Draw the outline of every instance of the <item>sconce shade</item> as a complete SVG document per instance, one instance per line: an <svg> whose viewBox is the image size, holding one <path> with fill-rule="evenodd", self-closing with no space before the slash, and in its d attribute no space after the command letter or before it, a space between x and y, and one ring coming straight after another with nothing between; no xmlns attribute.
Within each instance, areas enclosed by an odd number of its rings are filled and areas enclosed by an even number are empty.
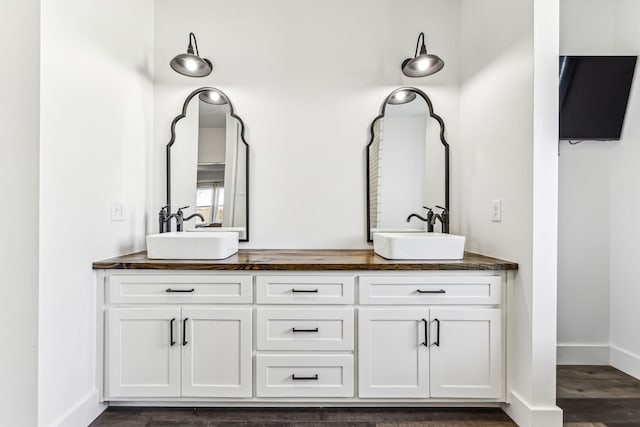
<svg viewBox="0 0 640 427"><path fill-rule="evenodd" d="M211 90L200 93L199 98L202 101L209 104L218 105L224 105L228 103L228 102L225 96L216 91Z"/></svg>
<svg viewBox="0 0 640 427"><path fill-rule="evenodd" d="M416 47L416 53L413 58L408 58L403 62L401 67L403 74L409 77L425 77L436 73L444 67L444 61L436 55L428 54L426 48L424 41L424 33L420 33ZM418 47L422 37L422 44L420 48L420 53L418 56Z"/></svg>
<svg viewBox="0 0 640 427"><path fill-rule="evenodd" d="M401 90L396 93L388 99L387 103L389 104L396 105L405 104L410 102L416 99L416 93L412 91L406 90Z"/></svg>
<svg viewBox="0 0 640 427"><path fill-rule="evenodd" d="M198 51L197 42L194 34L190 32L188 49L186 54L178 54L170 61L170 65L173 70L180 74L191 77L205 77L212 73L212 64L210 60L200 57ZM193 44L195 44L195 55L194 52Z"/></svg>

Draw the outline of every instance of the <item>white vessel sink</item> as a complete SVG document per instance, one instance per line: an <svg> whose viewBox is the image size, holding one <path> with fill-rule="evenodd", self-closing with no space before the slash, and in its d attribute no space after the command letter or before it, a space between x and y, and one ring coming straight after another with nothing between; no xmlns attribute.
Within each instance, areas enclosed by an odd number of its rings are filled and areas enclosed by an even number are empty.
<svg viewBox="0 0 640 427"><path fill-rule="evenodd" d="M387 259L422 260L462 259L464 255L464 249L465 237L456 235L439 233L375 233L373 236L375 253Z"/></svg>
<svg viewBox="0 0 640 427"><path fill-rule="evenodd" d="M238 251L238 232L200 232L196 233L178 232L170 232L166 233L149 235L146 237L147 245L148 259L207 259L211 260L227 258Z"/></svg>

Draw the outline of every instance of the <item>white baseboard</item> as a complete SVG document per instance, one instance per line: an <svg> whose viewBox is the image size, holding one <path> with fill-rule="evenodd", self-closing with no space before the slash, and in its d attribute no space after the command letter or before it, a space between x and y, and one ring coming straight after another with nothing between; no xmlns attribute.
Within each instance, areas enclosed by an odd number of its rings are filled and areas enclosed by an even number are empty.
<svg viewBox="0 0 640 427"><path fill-rule="evenodd" d="M562 409L554 405L542 407L535 407L531 405L522 398L516 392L510 392L510 404L503 404L501 409L520 427L562 427L563 423L563 416Z"/></svg>
<svg viewBox="0 0 640 427"><path fill-rule="evenodd" d="M611 345L610 354L610 361L612 366L640 380L640 356L621 349Z"/></svg>
<svg viewBox="0 0 640 427"><path fill-rule="evenodd" d="M87 426L107 408L107 405L103 403L99 403L99 392L96 390L81 400L56 421L50 424L50 426L61 427L68 427Z"/></svg>
<svg viewBox="0 0 640 427"><path fill-rule="evenodd" d="M610 365L610 349L609 345L586 345L564 344L558 344L557 349L557 365Z"/></svg>

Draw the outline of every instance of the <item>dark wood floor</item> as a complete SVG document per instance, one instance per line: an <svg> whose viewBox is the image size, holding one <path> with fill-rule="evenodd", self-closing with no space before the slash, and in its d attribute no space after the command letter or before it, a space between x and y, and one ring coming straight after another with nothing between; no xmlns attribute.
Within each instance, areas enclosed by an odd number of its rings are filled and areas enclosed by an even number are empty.
<svg viewBox="0 0 640 427"><path fill-rule="evenodd" d="M497 427L517 426L501 410L488 408L461 409L453 408L299 408L292 409L256 408L137 408L111 407L92 423L92 427L116 426L121 427L175 427L179 426L214 427L237 427L244 426L267 427ZM640 427L640 381L633 378L611 367L597 366L558 366L557 400L564 413L565 427Z"/></svg>

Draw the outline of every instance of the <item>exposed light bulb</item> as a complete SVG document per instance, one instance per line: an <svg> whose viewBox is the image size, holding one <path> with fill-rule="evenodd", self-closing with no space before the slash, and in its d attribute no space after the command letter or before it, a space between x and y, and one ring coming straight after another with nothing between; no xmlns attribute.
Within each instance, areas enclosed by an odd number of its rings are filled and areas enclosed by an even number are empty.
<svg viewBox="0 0 640 427"><path fill-rule="evenodd" d="M407 93L405 91L401 91L396 94L395 97L398 101L402 101L403 100L407 97Z"/></svg>
<svg viewBox="0 0 640 427"><path fill-rule="evenodd" d="M186 69L193 72L193 71L197 70L198 66L197 62L193 59L189 58L190 59L186 59L184 64Z"/></svg>
<svg viewBox="0 0 640 427"><path fill-rule="evenodd" d="M422 71L426 71L430 66L430 62L427 58L417 61L416 66L418 70Z"/></svg>
<svg viewBox="0 0 640 427"><path fill-rule="evenodd" d="M217 102L219 101L221 97L219 93L215 92L209 92L209 97L213 102Z"/></svg>

